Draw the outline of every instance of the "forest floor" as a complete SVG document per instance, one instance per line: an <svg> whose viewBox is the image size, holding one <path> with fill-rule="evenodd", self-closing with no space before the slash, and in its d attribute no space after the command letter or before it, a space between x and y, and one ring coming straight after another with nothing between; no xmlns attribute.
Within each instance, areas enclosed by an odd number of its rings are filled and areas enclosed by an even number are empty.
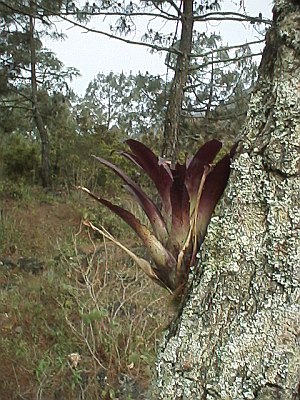
<svg viewBox="0 0 300 400"><path fill-rule="evenodd" d="M173 313L166 292L150 282L125 254L114 245L88 231L81 223L84 217L102 223L124 243L141 255L144 251L131 232L110 215L100 212L98 207L81 193L60 191L46 193L40 188L22 187L16 190L0 190L0 349L1 356L0 371L0 399L52 400L107 399L142 399L150 378L160 338Z"/></svg>

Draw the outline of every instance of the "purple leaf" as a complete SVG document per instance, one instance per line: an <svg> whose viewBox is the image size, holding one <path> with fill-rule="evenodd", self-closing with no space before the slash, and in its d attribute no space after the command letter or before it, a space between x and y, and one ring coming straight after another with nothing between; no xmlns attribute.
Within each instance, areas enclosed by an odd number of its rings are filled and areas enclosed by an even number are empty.
<svg viewBox="0 0 300 400"><path fill-rule="evenodd" d="M231 155L227 154L219 161L208 175L206 179L202 195L200 200L198 212L197 225L196 229L197 233L197 237L200 242L202 242L204 238L207 228L213 212L217 203L222 195L227 183L229 177L230 169L230 156Z"/></svg>
<svg viewBox="0 0 300 400"><path fill-rule="evenodd" d="M154 183L161 198L164 210L167 215L170 215L171 206L170 199L170 188L173 180L169 165L167 163L161 162L157 156L146 146L140 142L129 138L126 142L130 148L133 154L126 152L121 153L129 159L142 168Z"/></svg>
<svg viewBox="0 0 300 400"><path fill-rule="evenodd" d="M127 248L127 253L131 255L150 278L172 291L184 285L190 265L195 261L195 256L199 245L203 240L214 209L226 186L230 171L230 161L235 152L237 145L233 146L229 154L224 157L213 167L212 163L223 145L217 140L212 140L204 144L192 158L185 164L178 163L173 167L166 161L156 156L148 147L133 139L126 140L131 152L122 152L122 154L136 165L143 169L153 182L160 196L167 219L164 220L158 208L146 194L140 186L115 165L99 157L94 156L97 161L113 170L125 183L125 188L134 196L145 212L153 228L154 234L130 212L101 197L98 197L85 188L81 188L124 220L138 235L148 250L154 262L153 265L135 255Z"/></svg>
<svg viewBox="0 0 300 400"><path fill-rule="evenodd" d="M173 170L173 178L174 180L170 191L172 211L172 226L170 234L170 246L176 250L176 257L186 241L190 226L190 207L189 196L185 184L186 166L179 164L178 162Z"/></svg>
<svg viewBox="0 0 300 400"><path fill-rule="evenodd" d="M143 209L147 216L150 222L152 227L155 234L162 242L162 243L166 243L168 235L167 229L161 213L157 207L152 201L145 193L136 182L135 182L129 177L120 169L112 163L100 157L93 156L97 161L113 170L126 184L125 186L127 190L131 192L135 197Z"/></svg>
<svg viewBox="0 0 300 400"><path fill-rule="evenodd" d="M238 142L234 143L230 150L230 153L229 153L231 160L235 155L236 151L239 144L239 140Z"/></svg>
<svg viewBox="0 0 300 400"><path fill-rule="evenodd" d="M121 207L112 203L105 199L96 195L83 187L78 188L89 194L94 199L104 205L124 220L136 233L142 241L156 265L155 271L160 280L169 288L173 291L175 288L175 283L176 279L175 275L176 265L176 261L174 257L162 244L149 230L146 226L142 224L133 214Z"/></svg>
<svg viewBox="0 0 300 400"><path fill-rule="evenodd" d="M216 156L222 147L222 143L219 141L214 139L205 143L197 152L194 156L189 162L187 166L186 179L185 183L190 197L191 203L191 210L192 212L195 205L196 198L201 179L204 171L204 165L209 166L213 161Z"/></svg>

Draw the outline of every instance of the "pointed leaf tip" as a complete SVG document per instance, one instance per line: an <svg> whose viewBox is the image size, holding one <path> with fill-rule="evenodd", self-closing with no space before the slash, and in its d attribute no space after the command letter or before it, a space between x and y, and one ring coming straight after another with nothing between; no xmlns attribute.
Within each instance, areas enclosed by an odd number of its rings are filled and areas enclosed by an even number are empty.
<svg viewBox="0 0 300 400"><path fill-rule="evenodd" d="M171 211L170 196L170 188L173 180L172 175L170 168L168 164L161 161L152 151L152 150L139 141L132 139L128 139L126 142L132 152L133 153L123 152L122 154L143 169L144 171L149 177L153 182L161 198L163 207L165 212L168 217Z"/></svg>
<svg viewBox="0 0 300 400"><path fill-rule="evenodd" d="M186 178L185 183L190 197L191 203L191 211L193 211L193 207L195 203L198 190L204 171L204 167L212 164L216 156L222 147L222 143L215 139L207 142L202 146L200 148L188 163L187 167Z"/></svg>
<svg viewBox="0 0 300 400"><path fill-rule="evenodd" d="M208 175L206 179L202 195L200 200L198 212L197 227L197 238L200 234L200 240L202 241L206 232L207 227L217 203L222 195L227 184L230 172L230 157L227 153L215 166Z"/></svg>
<svg viewBox="0 0 300 400"><path fill-rule="evenodd" d="M93 158L99 162L99 163L108 167L126 183L125 188L131 193L132 193L144 211L148 218L157 237L164 243L166 242L167 233L167 229L161 213L157 207L153 202L146 194L139 185L135 182L126 174L122 170L112 163L102 158L93 155Z"/></svg>

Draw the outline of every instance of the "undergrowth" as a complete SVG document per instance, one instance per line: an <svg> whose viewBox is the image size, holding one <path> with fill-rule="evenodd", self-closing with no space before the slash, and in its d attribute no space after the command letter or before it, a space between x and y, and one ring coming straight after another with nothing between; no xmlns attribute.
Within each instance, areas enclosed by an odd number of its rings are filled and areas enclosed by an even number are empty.
<svg viewBox="0 0 300 400"><path fill-rule="evenodd" d="M149 281L125 255L111 243L106 243L102 237L96 237L86 230L80 228L80 221L87 212L96 219L104 219L139 252L143 251L125 226L117 224L113 217L105 214L99 215L99 207L93 209L92 202L83 201L78 193L46 193L40 189L26 187L26 196L11 197L2 192L0 231L0 399L92 399L140 399L148 384L158 342L172 312L166 304L166 292ZM43 266L40 270L21 269L19 260L24 258L41 260Z"/></svg>

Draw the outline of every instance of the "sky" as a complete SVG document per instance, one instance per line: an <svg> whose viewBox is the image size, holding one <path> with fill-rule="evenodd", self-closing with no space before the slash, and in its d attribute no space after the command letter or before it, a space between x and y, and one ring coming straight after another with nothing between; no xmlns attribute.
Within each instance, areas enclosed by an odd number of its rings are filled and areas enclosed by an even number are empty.
<svg viewBox="0 0 300 400"><path fill-rule="evenodd" d="M99 73L109 74L112 71L116 73L122 72L127 73L149 72L154 75L164 75L167 71L165 64L165 53L152 53L146 48L141 46L129 44L113 39L108 38L100 34L87 32L81 28L70 26L67 22L57 20L56 25L59 32L62 32L68 36L64 41L54 41L47 39L44 43L46 47L51 49L64 64L68 67L76 67L81 72L81 77L74 79L71 83L73 90L79 95L84 95L86 89L90 81ZM196 24L196 29L202 31L220 33L225 44L233 45L261 38L255 30L252 25L232 21L224 23L217 22ZM244 4L247 14L253 16L258 16L260 11L265 18L272 18L272 0L244 0ZM240 0L224 0L223 6L226 4L227 9L237 11ZM92 22L90 26L97 29L100 24L107 22L102 17L102 21ZM137 37L144 30L143 21L141 26L137 26ZM255 52L263 47L263 45L255 48ZM135 37L134 40L139 39Z"/></svg>

